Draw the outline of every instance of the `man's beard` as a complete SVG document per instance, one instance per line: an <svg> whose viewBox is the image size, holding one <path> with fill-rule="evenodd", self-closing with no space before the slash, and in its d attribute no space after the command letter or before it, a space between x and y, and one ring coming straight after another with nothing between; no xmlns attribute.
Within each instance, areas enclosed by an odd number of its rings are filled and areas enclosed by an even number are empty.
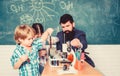
<svg viewBox="0 0 120 76"><path fill-rule="evenodd" d="M70 31L66 31L64 32L65 34L65 42L70 41L74 39L74 34L75 34L74 30Z"/></svg>

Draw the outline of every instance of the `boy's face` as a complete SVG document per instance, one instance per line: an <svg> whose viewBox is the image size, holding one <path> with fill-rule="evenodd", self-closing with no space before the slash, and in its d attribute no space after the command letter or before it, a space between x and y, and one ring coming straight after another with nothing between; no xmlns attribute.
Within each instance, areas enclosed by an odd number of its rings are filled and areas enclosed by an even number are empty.
<svg viewBox="0 0 120 76"><path fill-rule="evenodd" d="M22 45L26 47L30 47L32 44L34 37L30 36L27 37L27 38L19 40L21 41L21 45Z"/></svg>
<svg viewBox="0 0 120 76"><path fill-rule="evenodd" d="M65 24L61 23L61 25L63 32L68 33L72 31L74 27L74 23L70 23L70 21L66 22Z"/></svg>

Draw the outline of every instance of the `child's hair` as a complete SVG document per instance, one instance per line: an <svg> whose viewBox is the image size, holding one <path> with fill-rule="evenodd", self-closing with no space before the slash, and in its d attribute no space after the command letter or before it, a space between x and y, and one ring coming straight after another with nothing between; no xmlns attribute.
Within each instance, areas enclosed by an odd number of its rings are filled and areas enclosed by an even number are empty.
<svg viewBox="0 0 120 76"><path fill-rule="evenodd" d="M35 29L37 35L38 34L42 34L44 31L43 25L40 23L33 23L32 27Z"/></svg>
<svg viewBox="0 0 120 76"><path fill-rule="evenodd" d="M16 43L20 44L19 38L20 39L25 39L29 36L30 36L34 37L35 33L35 30L30 26L25 24L23 25L17 26L14 33L14 38L16 42Z"/></svg>

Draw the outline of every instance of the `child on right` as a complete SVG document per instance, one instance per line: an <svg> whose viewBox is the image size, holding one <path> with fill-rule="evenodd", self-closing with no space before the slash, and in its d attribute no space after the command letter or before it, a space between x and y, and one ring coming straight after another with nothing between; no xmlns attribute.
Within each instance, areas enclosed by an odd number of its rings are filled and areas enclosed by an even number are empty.
<svg viewBox="0 0 120 76"><path fill-rule="evenodd" d="M43 46L42 47L39 51L39 61L40 59L39 70L40 74L41 74L44 68L44 64L45 65L48 58L47 55L46 42L43 42ZM36 31L35 36L35 38L40 38L44 32L44 29L42 24L40 23L33 23L32 28Z"/></svg>
<svg viewBox="0 0 120 76"><path fill-rule="evenodd" d="M10 59L11 61L11 63L14 69L19 69L19 76L38 76L40 75L39 70L39 61L38 50L41 49L43 44L42 44L45 40L46 42L47 37L52 34L53 30L52 28L48 28L42 35L40 38L36 38L36 39L34 38L35 34L35 30L30 26L25 24L24 25L20 25L16 27L14 34L14 38L16 42L16 48L14 50L12 55Z"/></svg>

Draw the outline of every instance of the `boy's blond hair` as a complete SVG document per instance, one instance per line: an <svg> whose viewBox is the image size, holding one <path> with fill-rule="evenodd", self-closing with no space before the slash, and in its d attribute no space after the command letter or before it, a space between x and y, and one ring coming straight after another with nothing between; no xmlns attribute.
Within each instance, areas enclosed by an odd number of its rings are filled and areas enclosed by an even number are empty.
<svg viewBox="0 0 120 76"><path fill-rule="evenodd" d="M26 25L21 25L16 27L14 34L14 38L16 42L16 43L20 44L19 38L20 39L25 39L29 36L30 36L34 37L35 35L35 31L31 26L24 24Z"/></svg>

